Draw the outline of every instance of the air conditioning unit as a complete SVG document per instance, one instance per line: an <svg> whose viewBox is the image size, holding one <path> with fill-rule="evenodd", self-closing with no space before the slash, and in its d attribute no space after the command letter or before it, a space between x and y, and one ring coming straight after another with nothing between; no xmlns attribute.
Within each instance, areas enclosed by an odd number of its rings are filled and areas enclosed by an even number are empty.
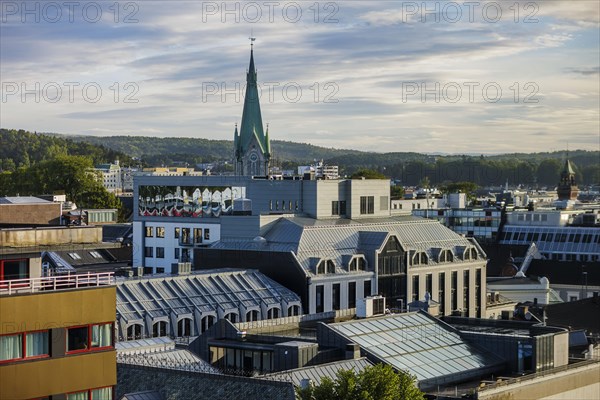
<svg viewBox="0 0 600 400"><path fill-rule="evenodd" d="M178 263L173 263L171 268L173 276L174 275L186 275L191 273L191 263L189 262L180 262Z"/></svg>
<svg viewBox="0 0 600 400"><path fill-rule="evenodd" d="M366 318L378 315L383 315L385 312L385 298L382 296L370 296L361 300L357 305L357 318Z"/></svg>

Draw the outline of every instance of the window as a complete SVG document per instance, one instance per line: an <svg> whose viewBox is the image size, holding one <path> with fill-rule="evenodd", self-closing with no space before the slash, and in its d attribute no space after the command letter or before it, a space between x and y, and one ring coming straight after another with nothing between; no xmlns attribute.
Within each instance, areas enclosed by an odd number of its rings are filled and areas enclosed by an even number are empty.
<svg viewBox="0 0 600 400"><path fill-rule="evenodd" d="M414 275L412 278L412 301L416 301L420 298L418 296L419 294L419 277L418 275Z"/></svg>
<svg viewBox="0 0 600 400"><path fill-rule="evenodd" d="M210 240L210 231L208 228L204 230L204 240Z"/></svg>
<svg viewBox="0 0 600 400"><path fill-rule="evenodd" d="M365 281L364 282L364 297L371 296L372 292L371 285L371 281L369 280Z"/></svg>
<svg viewBox="0 0 600 400"><path fill-rule="evenodd" d="M177 325L178 331L178 336L181 337L187 337L191 336L191 319L187 318L182 318L184 319L179 320Z"/></svg>
<svg viewBox="0 0 600 400"><path fill-rule="evenodd" d="M145 247L145 257L151 258L152 256L153 258L153 247Z"/></svg>
<svg viewBox="0 0 600 400"><path fill-rule="evenodd" d="M267 319L274 319L279 318L279 308L275 307L273 308L272 308L267 311Z"/></svg>
<svg viewBox="0 0 600 400"><path fill-rule="evenodd" d="M256 310L251 310L246 313L246 322L258 321L258 311Z"/></svg>
<svg viewBox="0 0 600 400"><path fill-rule="evenodd" d="M71 393L67 394L67 400L113 400L113 387L105 387L103 388L98 388L79 392Z"/></svg>
<svg viewBox="0 0 600 400"><path fill-rule="evenodd" d="M374 196L361 196L360 199L360 213L363 214L374 214Z"/></svg>
<svg viewBox="0 0 600 400"><path fill-rule="evenodd" d="M163 227L156 227L156 237L160 238L164 238L165 236L165 228Z"/></svg>
<svg viewBox="0 0 600 400"><path fill-rule="evenodd" d="M316 312L321 314L324 310L324 286L322 285L318 285L315 287L316 291L316 300L315 298L316 304Z"/></svg>
<svg viewBox="0 0 600 400"><path fill-rule="evenodd" d="M164 258L164 248L162 247L156 247L156 258Z"/></svg>
<svg viewBox="0 0 600 400"><path fill-rule="evenodd" d="M349 282L348 287L348 308L355 308L356 306L356 282Z"/></svg>
<svg viewBox="0 0 600 400"><path fill-rule="evenodd" d="M432 283L433 275L431 274L426 274L425 279L425 289L426 293L429 293L430 297L432 294Z"/></svg>
<svg viewBox="0 0 600 400"><path fill-rule="evenodd" d="M202 232L202 228L194 228L194 237L195 243L202 243L203 236Z"/></svg>
<svg viewBox="0 0 600 400"><path fill-rule="evenodd" d="M95 258L102 258L102 256L96 251L90 251L90 256L94 257Z"/></svg>
<svg viewBox="0 0 600 400"><path fill-rule="evenodd" d="M388 210L389 206L389 197L387 196L380 196L380 210L384 211Z"/></svg>
<svg viewBox="0 0 600 400"><path fill-rule="evenodd" d="M180 248L174 248L174 258L178 260L180 257Z"/></svg>
<svg viewBox="0 0 600 400"><path fill-rule="evenodd" d="M134 324L127 327L127 340L132 340L141 339L142 337L142 330L143 326L139 324Z"/></svg>
<svg viewBox="0 0 600 400"><path fill-rule="evenodd" d="M345 215L346 213L346 201L332 201L332 215Z"/></svg>
<svg viewBox="0 0 600 400"><path fill-rule="evenodd" d="M438 274L438 301L440 306L439 309L441 314L444 315L445 307L445 274L446 273L442 272Z"/></svg>
<svg viewBox="0 0 600 400"><path fill-rule="evenodd" d="M108 348L113 346L112 330L113 324L111 323L104 323L67 328L67 353L90 351L99 349Z"/></svg>
<svg viewBox="0 0 600 400"><path fill-rule="evenodd" d="M300 315L300 306L296 305L291 305L293 306L288 307L288 316L296 316Z"/></svg>
<svg viewBox="0 0 600 400"><path fill-rule="evenodd" d="M332 285L332 306L333 310L339 310L340 308L340 300L341 294L340 285L341 284L337 283Z"/></svg>
<svg viewBox="0 0 600 400"><path fill-rule="evenodd" d="M0 362L14 360L33 358L49 357L49 330L43 331L27 332L0 336Z"/></svg>
<svg viewBox="0 0 600 400"><path fill-rule="evenodd" d="M80 260L81 258L81 257L78 253L72 252L68 253L68 255L74 260Z"/></svg>
<svg viewBox="0 0 600 400"><path fill-rule="evenodd" d="M457 271L452 271L451 274L451 311L453 311L457 309Z"/></svg>
<svg viewBox="0 0 600 400"><path fill-rule="evenodd" d="M156 269L156 273L159 274L163 274L165 272L165 268L163 267L157 267Z"/></svg>
<svg viewBox="0 0 600 400"><path fill-rule="evenodd" d="M159 321L153 324L153 337L162 337L167 336L167 322L165 321Z"/></svg>
<svg viewBox="0 0 600 400"><path fill-rule="evenodd" d="M182 228L181 233L180 243L186 244L190 244L192 243L191 240L192 240L191 236L191 232L190 228Z"/></svg>
<svg viewBox="0 0 600 400"><path fill-rule="evenodd" d="M29 263L27 259L19 259L15 260L0 260L0 281L5 280L25 279L29 278Z"/></svg>
<svg viewBox="0 0 600 400"><path fill-rule="evenodd" d="M145 237L153 237L153 227L148 227L148 225L145 229Z"/></svg>
<svg viewBox="0 0 600 400"><path fill-rule="evenodd" d="M174 228L174 238L178 239L180 236L180 230L182 230L178 227Z"/></svg>

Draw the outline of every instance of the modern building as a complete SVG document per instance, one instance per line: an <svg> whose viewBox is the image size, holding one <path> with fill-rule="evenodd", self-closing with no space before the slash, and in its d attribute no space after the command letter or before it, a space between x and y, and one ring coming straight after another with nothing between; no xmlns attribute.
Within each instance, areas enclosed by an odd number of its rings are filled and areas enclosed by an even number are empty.
<svg viewBox="0 0 600 400"><path fill-rule="evenodd" d="M451 208L429 209L418 208L411 211L413 215L431 219L436 219L445 226L460 234L475 238L480 241L494 241L497 237L501 225L502 217L502 211L495 208L465 208L459 209Z"/></svg>
<svg viewBox="0 0 600 400"><path fill-rule="evenodd" d="M133 265L169 273L172 264L180 262L192 262L194 248L207 246L223 238L248 237L241 226L252 226L252 232L257 232L258 222L248 225L248 220L258 221L261 216L279 217L285 214L300 215L317 219L389 217L389 180L308 180L292 179L276 180L237 176L180 176L172 177L150 176L138 176L135 180L133 228L134 232Z"/></svg>
<svg viewBox="0 0 600 400"><path fill-rule="evenodd" d="M32 250L3 248L0 255L0 398L5 399L55 399L64 400L95 399L112 400L116 383L116 355L114 347L114 330L116 290L110 273L41 277L41 264L39 251Z"/></svg>
<svg viewBox="0 0 600 400"><path fill-rule="evenodd" d="M271 157L271 151L268 128L264 132L260 107L257 80L257 74L254 61L253 52L253 44L254 38L252 38L251 47L250 62L246 77L246 87L244 105L241 124L239 132L236 124L234 135L234 153L235 171L236 175L251 176L268 176Z"/></svg>

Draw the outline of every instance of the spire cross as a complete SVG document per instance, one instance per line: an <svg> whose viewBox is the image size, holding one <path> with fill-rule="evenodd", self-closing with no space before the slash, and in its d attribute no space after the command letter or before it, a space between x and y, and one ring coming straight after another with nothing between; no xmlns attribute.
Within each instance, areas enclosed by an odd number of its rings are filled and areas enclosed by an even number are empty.
<svg viewBox="0 0 600 400"><path fill-rule="evenodd" d="M251 29L251 37L250 35L249 39L251 42L251 46L252 48L255 40L256 40L256 36L255 38L253 34L253 29Z"/></svg>

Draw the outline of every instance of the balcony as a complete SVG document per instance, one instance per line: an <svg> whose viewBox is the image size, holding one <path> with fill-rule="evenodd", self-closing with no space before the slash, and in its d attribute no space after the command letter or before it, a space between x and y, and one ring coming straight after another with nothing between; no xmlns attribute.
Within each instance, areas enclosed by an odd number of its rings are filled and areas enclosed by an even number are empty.
<svg viewBox="0 0 600 400"><path fill-rule="evenodd" d="M114 284L113 272L89 273L83 274L71 274L48 277L6 280L0 281L0 296L7 295L57 291L96 287L109 286Z"/></svg>

